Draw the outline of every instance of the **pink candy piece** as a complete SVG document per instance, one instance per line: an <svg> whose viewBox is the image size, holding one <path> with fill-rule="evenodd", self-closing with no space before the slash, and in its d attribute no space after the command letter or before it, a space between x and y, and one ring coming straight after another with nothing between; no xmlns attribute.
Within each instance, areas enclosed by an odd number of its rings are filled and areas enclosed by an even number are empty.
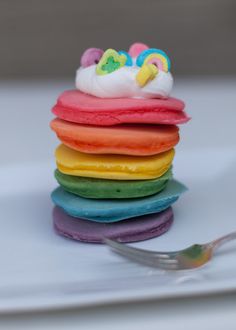
<svg viewBox="0 0 236 330"><path fill-rule="evenodd" d="M129 54L132 58L136 58L141 52L149 48L146 44L142 43L135 43L131 45L128 52Z"/></svg>
<svg viewBox="0 0 236 330"><path fill-rule="evenodd" d="M89 48L82 54L81 58L80 63L82 67L87 67L98 63L102 56L104 52L102 49L94 48Z"/></svg>
<svg viewBox="0 0 236 330"><path fill-rule="evenodd" d="M153 58L149 60L148 63L148 64L152 64L156 65L159 70L164 71L163 66L163 64L161 60L156 58Z"/></svg>

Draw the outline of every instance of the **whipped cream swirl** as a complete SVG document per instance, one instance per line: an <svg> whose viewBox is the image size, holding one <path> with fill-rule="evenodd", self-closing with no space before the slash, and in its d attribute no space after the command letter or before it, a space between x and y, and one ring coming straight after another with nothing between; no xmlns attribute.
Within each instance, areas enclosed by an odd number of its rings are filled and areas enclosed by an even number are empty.
<svg viewBox="0 0 236 330"><path fill-rule="evenodd" d="M107 75L96 75L96 65L92 65L87 67L80 67L76 73L76 88L85 93L102 98L167 98L170 94L173 84L173 78L170 72L165 72L160 70L154 79L148 82L145 86L141 87L136 83L136 76L141 67L135 66L125 66Z"/></svg>

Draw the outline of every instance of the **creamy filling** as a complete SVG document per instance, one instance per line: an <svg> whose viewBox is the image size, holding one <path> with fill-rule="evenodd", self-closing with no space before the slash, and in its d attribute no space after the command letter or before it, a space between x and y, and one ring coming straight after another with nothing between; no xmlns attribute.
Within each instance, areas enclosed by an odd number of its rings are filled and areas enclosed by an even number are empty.
<svg viewBox="0 0 236 330"><path fill-rule="evenodd" d="M85 93L102 98L167 98L170 94L173 84L173 78L170 72L159 71L155 78L147 83L143 88L139 86L136 81L136 76L141 67L135 66L130 67L126 66L106 75L96 75L96 65L92 65L86 68L80 67L76 73L76 88Z"/></svg>

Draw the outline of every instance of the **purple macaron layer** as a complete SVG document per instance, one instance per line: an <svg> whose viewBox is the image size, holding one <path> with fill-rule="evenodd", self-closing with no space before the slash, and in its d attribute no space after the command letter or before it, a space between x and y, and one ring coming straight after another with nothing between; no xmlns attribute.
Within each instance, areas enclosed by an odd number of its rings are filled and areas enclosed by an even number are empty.
<svg viewBox="0 0 236 330"><path fill-rule="evenodd" d="M103 243L104 237L114 239L120 242L125 242L125 243L141 241L156 237L161 235L169 229L173 222L173 212L171 207L159 213L141 216L114 223L99 223L69 216L59 207L55 207L53 211L54 228L58 234L79 241L93 243Z"/></svg>

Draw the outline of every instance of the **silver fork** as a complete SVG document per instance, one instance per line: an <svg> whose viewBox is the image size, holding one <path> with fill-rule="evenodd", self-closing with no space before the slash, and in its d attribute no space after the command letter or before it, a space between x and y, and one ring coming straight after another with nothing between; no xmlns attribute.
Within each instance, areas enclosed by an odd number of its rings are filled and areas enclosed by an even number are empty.
<svg viewBox="0 0 236 330"><path fill-rule="evenodd" d="M136 248L129 246L123 244L111 239L107 238L104 239L104 243L108 245L114 252L138 263L147 265L152 267L156 267L165 270L180 270L193 269L202 266L211 260L216 249L220 247L221 245L230 241L236 239L236 231L235 231L208 243L202 244L195 244L185 249L177 251L166 252L162 252L152 251Z"/></svg>

